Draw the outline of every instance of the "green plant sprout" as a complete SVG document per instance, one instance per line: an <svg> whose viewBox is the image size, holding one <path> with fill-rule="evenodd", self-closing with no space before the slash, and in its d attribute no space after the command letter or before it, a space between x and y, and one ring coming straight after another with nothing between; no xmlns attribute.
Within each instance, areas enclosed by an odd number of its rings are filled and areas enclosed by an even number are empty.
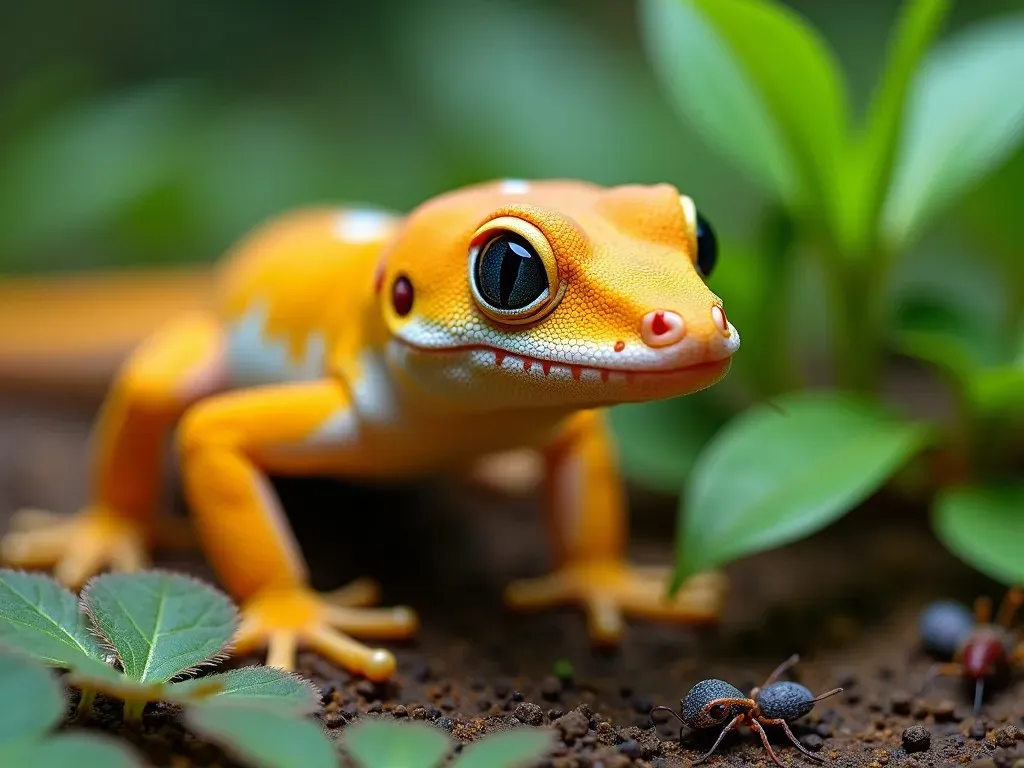
<svg viewBox="0 0 1024 768"><path fill-rule="evenodd" d="M436 727L419 723L401 724L381 719L371 719L346 727L342 736L343 748L359 768L436 768L450 751L453 741ZM517 728L487 736L465 747L450 764L450 768L522 768L539 760L554 746L553 733L547 730L530 728Z"/></svg>
<svg viewBox="0 0 1024 768"><path fill-rule="evenodd" d="M192 577L156 570L127 574L105 574L93 578L82 591L81 600L47 576L4 569L0 571L0 644L53 667L68 669L67 682L82 690L77 713L89 716L97 692L123 700L125 722L140 722L146 703L164 701L182 706L189 727L256 765L271 768L336 765L333 747L321 728L305 716L320 710L319 696L311 683L293 674L264 666L250 666L193 678L189 675L221 658L238 627L238 612L226 595Z"/></svg>
<svg viewBox="0 0 1024 768"><path fill-rule="evenodd" d="M105 736L72 732L51 735L50 731L57 725L64 715L66 707L63 687L45 666L16 652L1 650L0 655L0 766L32 765L36 768L61 768L72 764L81 768L140 768L144 764L130 749Z"/></svg>
<svg viewBox="0 0 1024 768"><path fill-rule="evenodd" d="M1006 584L1024 583L1024 486L1013 466L1024 450L1024 275L1019 256L1008 260L1013 279L967 296L960 280L948 280L943 290L901 287L897 277L912 249L942 214L1011 156L1024 138L1024 12L982 22L934 45L952 0L908 0L898 19L880 81L862 119L852 114L845 79L824 38L798 14L775 0L640 0L641 27L648 58L671 104L704 140L759 185L768 200L758 242L729 246L711 286L725 297L746 343L734 366L750 402L771 398L776 410L758 403L730 418L738 403L723 403L718 389L674 401L612 410L626 471L645 486L681 493L673 593L689 575L815 533L857 506L902 471L904 479L926 475L916 488L932 500L934 532L951 551L973 567ZM948 382L957 399L955 422L911 421L882 406L879 395L886 356L893 352L922 360ZM813 345L818 327L830 333L835 391L810 390L796 354ZM793 301L798 265L819 276L826 299L823 322L804 322L805 302ZM980 319L966 307L998 308Z"/></svg>

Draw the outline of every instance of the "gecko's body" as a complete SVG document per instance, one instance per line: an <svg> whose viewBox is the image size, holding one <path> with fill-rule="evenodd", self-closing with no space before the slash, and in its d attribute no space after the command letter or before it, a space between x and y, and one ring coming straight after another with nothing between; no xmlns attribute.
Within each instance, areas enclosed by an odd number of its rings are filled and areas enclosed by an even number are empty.
<svg viewBox="0 0 1024 768"><path fill-rule="evenodd" d="M698 218L691 202L667 185L605 189L577 182L498 182L459 190L431 200L405 217L370 211L308 210L284 216L245 238L223 262L216 307L177 318L156 332L126 361L102 409L94 437L94 499L72 519L26 518L2 541L4 560L23 566L53 566L64 583L79 584L102 567L137 568L161 536L156 506L163 437L174 428L184 483L200 544L229 592L244 604L239 649L269 643L269 663L291 667L297 643L306 643L351 669L381 679L393 673L393 655L358 644L348 635L405 636L416 629L411 610L364 608L376 592L366 580L326 597L309 590L303 561L266 475L282 474L401 478L468 467L482 456L520 447L537 448L545 458L547 502L556 568L552 575L510 585L507 599L518 608L577 601L585 606L594 639L611 642L620 634L621 612L696 621L714 619L722 598L721 583L709 576L690 580L673 603L663 600L663 578L631 569L623 559L625 507L601 406L686 394L711 385L725 375L739 338L697 268L715 254L698 254Z"/></svg>

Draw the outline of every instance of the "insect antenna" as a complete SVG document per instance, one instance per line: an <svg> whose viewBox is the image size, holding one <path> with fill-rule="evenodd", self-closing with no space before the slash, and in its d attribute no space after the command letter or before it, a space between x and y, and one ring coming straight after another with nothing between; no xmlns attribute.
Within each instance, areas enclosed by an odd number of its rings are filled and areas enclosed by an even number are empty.
<svg viewBox="0 0 1024 768"><path fill-rule="evenodd" d="M975 690L974 707L973 711L976 716L981 709L984 687L984 678L977 678L976 683Z"/></svg>
<svg viewBox="0 0 1024 768"><path fill-rule="evenodd" d="M843 692L844 688L836 688L824 693L819 695L811 700L812 703L817 702L837 694Z"/></svg>
<svg viewBox="0 0 1024 768"><path fill-rule="evenodd" d="M678 720L685 725L686 725L685 721L682 718L676 711L669 707L664 705L660 705L653 707L650 713L652 716L655 711L663 710L668 712L674 716Z"/></svg>

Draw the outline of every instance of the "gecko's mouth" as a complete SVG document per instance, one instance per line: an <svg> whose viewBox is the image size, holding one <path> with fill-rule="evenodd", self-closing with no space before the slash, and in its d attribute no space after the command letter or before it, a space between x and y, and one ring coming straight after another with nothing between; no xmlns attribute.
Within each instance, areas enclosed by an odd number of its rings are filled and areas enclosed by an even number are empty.
<svg viewBox="0 0 1024 768"><path fill-rule="evenodd" d="M400 338L401 345L419 354L443 356L459 355L478 368L490 368L498 371L544 378L566 379L578 381L632 383L638 379L673 377L700 379L719 377L731 365L731 356L710 360L704 360L670 368L640 367L631 368L598 366L542 358L515 353L485 344L471 344L443 347L425 347Z"/></svg>

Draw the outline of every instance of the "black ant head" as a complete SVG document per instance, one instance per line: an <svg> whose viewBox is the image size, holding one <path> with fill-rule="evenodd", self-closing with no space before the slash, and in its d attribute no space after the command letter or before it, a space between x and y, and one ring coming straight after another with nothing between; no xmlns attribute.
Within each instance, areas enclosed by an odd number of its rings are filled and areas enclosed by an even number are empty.
<svg viewBox="0 0 1024 768"><path fill-rule="evenodd" d="M693 686L681 703L682 720L688 726L696 729L712 727L725 724L733 717L743 711L752 709L755 703L738 689L723 680L709 679L700 682Z"/></svg>

